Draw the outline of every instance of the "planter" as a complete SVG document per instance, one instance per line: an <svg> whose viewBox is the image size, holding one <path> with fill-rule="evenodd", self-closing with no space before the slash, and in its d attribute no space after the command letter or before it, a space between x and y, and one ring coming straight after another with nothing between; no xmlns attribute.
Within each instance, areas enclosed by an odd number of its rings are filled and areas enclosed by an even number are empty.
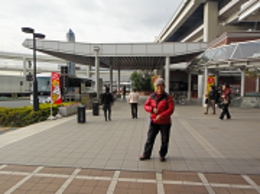
<svg viewBox="0 0 260 194"><path fill-rule="evenodd" d="M78 106L70 106L66 107L59 107L59 113L64 117L72 115L76 113L77 107Z"/></svg>

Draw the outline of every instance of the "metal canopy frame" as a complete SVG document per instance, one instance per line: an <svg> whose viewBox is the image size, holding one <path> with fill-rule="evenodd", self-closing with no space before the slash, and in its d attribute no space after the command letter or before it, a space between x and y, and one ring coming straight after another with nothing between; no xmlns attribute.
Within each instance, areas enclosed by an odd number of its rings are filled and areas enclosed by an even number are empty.
<svg viewBox="0 0 260 194"><path fill-rule="evenodd" d="M243 67L251 67L260 68L260 42L259 40L255 41L243 42L234 43L229 45L225 45L214 48L208 49L203 53L198 56L191 61L187 68L190 70L196 70L207 67L211 69L228 69L226 68L234 69L235 66L236 68ZM259 63L255 63L255 62L259 62Z"/></svg>
<svg viewBox="0 0 260 194"><path fill-rule="evenodd" d="M95 66L95 55L94 48L98 48L98 58L100 63L100 67L105 68L110 68L111 65L113 69L128 70L149 70L160 69L165 66L165 58L170 56L170 63L189 62L190 60L206 50L207 48L207 43L181 43L177 42L153 43L121 43L109 44L111 43L103 44L76 43L57 41L37 40L36 49L37 51L56 57L60 58L64 60L73 62L77 64ZM23 46L32 49L32 39L27 39L23 42Z"/></svg>

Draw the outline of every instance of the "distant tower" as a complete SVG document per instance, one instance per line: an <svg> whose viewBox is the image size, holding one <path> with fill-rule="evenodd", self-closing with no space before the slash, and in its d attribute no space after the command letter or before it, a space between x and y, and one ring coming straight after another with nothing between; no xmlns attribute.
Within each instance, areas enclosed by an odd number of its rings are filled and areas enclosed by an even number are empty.
<svg viewBox="0 0 260 194"><path fill-rule="evenodd" d="M68 61L67 63L68 69L68 73L71 74L75 75L75 63L71 62ZM67 34L67 40L68 42L72 42L75 43L75 35L71 29L69 29L69 32Z"/></svg>

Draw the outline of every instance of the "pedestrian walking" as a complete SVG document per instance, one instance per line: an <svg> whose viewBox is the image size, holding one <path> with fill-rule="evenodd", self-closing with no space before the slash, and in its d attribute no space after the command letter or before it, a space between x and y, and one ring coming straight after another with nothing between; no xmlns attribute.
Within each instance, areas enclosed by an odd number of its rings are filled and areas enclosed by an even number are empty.
<svg viewBox="0 0 260 194"><path fill-rule="evenodd" d="M230 116L229 108L228 108L231 101L231 91L227 84L223 84L222 87L221 99L222 107L222 111L219 118L222 120L223 120L226 114L227 118L227 119L231 119L231 114Z"/></svg>
<svg viewBox="0 0 260 194"><path fill-rule="evenodd" d="M166 161L165 157L168 151L168 147L170 134L171 124L171 115L173 114L174 110L174 103L172 97L172 96L165 92L165 84L163 79L162 78L158 78L155 83L156 87L156 91L154 93L149 96L144 105L144 109L149 113L150 113L150 123L148 133L147 140L145 144L143 155L140 158L140 160L145 160L150 159L155 139L159 131L161 134L161 147L159 153L160 157L160 161Z"/></svg>
<svg viewBox="0 0 260 194"><path fill-rule="evenodd" d="M204 113L204 114L208 114L208 110L211 105L212 109L212 114L216 114L216 108L215 106L217 98L217 91L216 91L214 86L210 86L210 89L208 94L206 94L207 101L205 102L207 102L206 105L206 109Z"/></svg>
<svg viewBox="0 0 260 194"><path fill-rule="evenodd" d="M136 90L135 87L132 92L129 95L128 103L130 103L131 107L131 112L133 120L135 117L137 120L138 116L138 105L140 104L139 101L139 95Z"/></svg>
<svg viewBox="0 0 260 194"><path fill-rule="evenodd" d="M111 106L112 106L114 101L113 96L110 92L110 91L109 87L106 87L105 91L106 92L102 94L102 98L101 103L103 106L105 121L107 121L107 118L110 122L111 120ZM108 116L107 114L108 111Z"/></svg>
<svg viewBox="0 0 260 194"><path fill-rule="evenodd" d="M122 90L123 98L124 99L125 99L126 93L126 86L123 86Z"/></svg>

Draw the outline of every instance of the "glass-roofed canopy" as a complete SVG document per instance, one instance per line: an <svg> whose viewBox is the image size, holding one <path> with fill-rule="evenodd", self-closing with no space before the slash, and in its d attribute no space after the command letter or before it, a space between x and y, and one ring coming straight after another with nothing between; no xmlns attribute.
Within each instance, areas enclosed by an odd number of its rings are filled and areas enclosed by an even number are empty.
<svg viewBox="0 0 260 194"><path fill-rule="evenodd" d="M225 45L215 48L210 48L192 60L188 67L188 69L198 69L203 68L206 66L209 68L223 69L221 68L230 69L235 67L237 68L241 66L256 67L260 68L260 41L258 40L259 41L243 42L233 43L229 45Z"/></svg>

